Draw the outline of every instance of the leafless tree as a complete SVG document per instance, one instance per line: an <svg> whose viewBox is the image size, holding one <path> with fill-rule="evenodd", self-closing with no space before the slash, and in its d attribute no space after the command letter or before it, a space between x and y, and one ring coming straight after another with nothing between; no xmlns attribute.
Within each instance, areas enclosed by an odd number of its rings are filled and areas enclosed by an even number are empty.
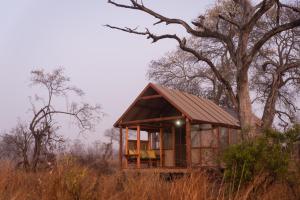
<svg viewBox="0 0 300 200"><path fill-rule="evenodd" d="M280 121L279 125L285 127L292 122L298 109L296 104L299 85L299 56L300 54L299 49L299 29L295 28L276 35L265 44L260 50L254 61L250 76L251 90L256 94L252 101L264 105L264 110L262 120L264 127L271 127L275 114ZM151 62L148 73L149 78L163 85L178 89L214 100L217 104L228 107L232 106L223 84L219 83L213 73L202 62L197 62L193 56L179 49L157 60ZM213 41L209 44L204 44L200 41L192 37L189 41L191 40L195 49L200 49L215 62L218 69L226 79L234 86L235 84L234 78L235 74L234 67L227 56L226 49L218 45L216 49ZM272 10L260 21L255 30L256 36L249 39L254 40L262 33L261 29L276 26L277 22L276 15L276 10ZM291 13L283 12L279 20L286 20L290 17Z"/></svg>
<svg viewBox="0 0 300 200"><path fill-rule="evenodd" d="M19 122L16 126L15 128L14 128L8 133L3 134L1 137L0 153L1 157L7 158L16 162L17 162L17 166L23 166L28 171L30 166L29 159L32 142L32 135L30 131L27 128L26 124Z"/></svg>
<svg viewBox="0 0 300 200"><path fill-rule="evenodd" d="M171 18L165 16L145 6L142 1L130 0L128 4L124 4L109 0L108 3L121 8L141 11L153 17L158 20L154 25L164 23L167 25L176 24L181 26L185 29L187 33L195 37L204 39L213 40L225 45L229 53L231 61L233 62L236 70L236 94L230 84L223 76L217 68L214 62L203 54L201 50L195 49L187 44L187 39L178 37L176 34L169 34L157 35L151 32L148 28L143 32L133 28L122 28L110 25L106 25L107 27L139 35L145 36L155 42L164 39L172 39L178 42L179 46L182 50L190 53L195 56L197 60L205 62L210 68L217 78L220 83L224 84L227 91L233 102L234 107L237 108L242 128L247 129L252 127L254 123L249 87L249 78L248 74L254 60L262 46L278 33L300 26L300 10L299 5L286 4L279 0L263 0L253 6L249 0L228 0L218 1L215 7L211 9L204 15L199 17L192 22L193 26L181 19ZM271 9L276 9L277 18L279 18L283 10L287 10L295 14L294 17L285 22L278 20L277 25L266 30L255 40L249 40L255 35L253 35L258 23Z"/></svg>
<svg viewBox="0 0 300 200"><path fill-rule="evenodd" d="M33 85L39 86L46 90L47 94L47 98L45 99L37 97L35 103L32 103L33 118L28 126L34 140L33 154L31 164L31 168L35 171L40 161L41 154L46 146L45 144L51 145L52 144L62 142L62 138L57 136L55 133L57 128L55 118L58 115L71 116L82 131L92 129L94 124L102 117L101 107L98 105L93 106L86 103L72 103L63 110L55 107L54 102L54 98L67 97L72 93L77 96L81 96L84 94L82 90L74 86L69 85L70 79L64 75L63 69L59 68L50 73L47 73L42 70L35 70L31 72L32 77L31 81Z"/></svg>
<svg viewBox="0 0 300 200"><path fill-rule="evenodd" d="M295 28L293 29L279 33L269 40L260 50L253 68L252 88L253 88L257 95L254 100L264 104L264 109L262 119L265 128L271 127L276 115L280 122L279 125L285 128L291 123L295 123L295 115L299 109L296 102L300 89L300 28ZM275 13L270 12L265 18L264 22L261 22L260 29L276 26L277 20L286 21L292 13L283 12L279 19L275 18Z"/></svg>
<svg viewBox="0 0 300 200"><path fill-rule="evenodd" d="M114 152L113 145L114 142L120 143L120 134L118 129L114 128L109 128L111 129L106 129L104 132L104 136L109 139L109 142L107 143L103 143L103 147L105 158L108 159L108 158L113 159Z"/></svg>
<svg viewBox="0 0 300 200"><path fill-rule="evenodd" d="M106 129L104 132L104 136L109 139L109 143L111 143L112 144L115 140L115 142L119 142L119 130L115 128L109 128L111 129Z"/></svg>
<svg viewBox="0 0 300 200"><path fill-rule="evenodd" d="M149 79L159 83L162 85L183 91L210 99L219 105L229 108L233 108L233 103L230 98L224 85L225 84L220 83L209 67L205 63L197 61L194 56L178 48L177 50L167 54L163 57L150 63L148 74ZM218 49L214 47L214 43L208 44L204 44L198 41L197 38L191 37L189 42L194 44L194 49L205 49L205 54L215 60L216 66L223 76L231 85L235 89L235 80L234 82L235 72L231 62L227 55L226 49L217 45Z"/></svg>

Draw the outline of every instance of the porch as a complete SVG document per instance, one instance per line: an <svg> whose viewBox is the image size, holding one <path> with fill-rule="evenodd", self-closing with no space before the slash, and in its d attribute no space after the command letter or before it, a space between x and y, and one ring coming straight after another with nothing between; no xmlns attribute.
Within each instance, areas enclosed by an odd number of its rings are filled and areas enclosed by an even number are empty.
<svg viewBox="0 0 300 200"><path fill-rule="evenodd" d="M156 123L148 121L148 125L133 125L124 127L125 135L125 142L124 140L125 149L123 146L123 128L120 128L120 163L122 163L122 168L128 169L163 168L175 169L184 168L191 166L191 151L189 150L191 139L187 132L190 133L189 129L190 123L189 121L180 116L181 117L174 117L166 119L164 118L157 118L152 120L161 120ZM178 125L173 125L173 122L177 123ZM130 134L132 138L128 138Z"/></svg>
<svg viewBox="0 0 300 200"><path fill-rule="evenodd" d="M120 141L123 141L123 134L125 130L125 141L120 143L119 151L120 167L123 169L161 169L177 171L181 169L204 167L220 167L220 163L218 160L220 153L230 145L238 142L238 130L224 127L220 127L207 124L191 124L187 118L184 123L182 118L164 123L164 126L155 128L141 125L126 127L123 132L123 128L120 128ZM136 139L129 139L129 133L131 130L131 136L136 137ZM141 139L141 134L146 135L147 139Z"/></svg>
<svg viewBox="0 0 300 200"><path fill-rule="evenodd" d="M141 170L146 171L146 169L165 170L187 170L200 167L219 167L218 156L229 144L238 142L238 133L239 125L237 120L221 108L211 102L189 94L161 87L153 84L149 84L114 125L119 128L120 132L119 153L120 168L127 170Z"/></svg>

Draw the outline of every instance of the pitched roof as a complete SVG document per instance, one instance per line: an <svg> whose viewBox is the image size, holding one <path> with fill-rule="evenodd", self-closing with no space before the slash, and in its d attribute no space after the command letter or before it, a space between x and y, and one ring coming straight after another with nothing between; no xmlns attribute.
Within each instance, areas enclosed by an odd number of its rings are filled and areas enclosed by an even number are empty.
<svg viewBox="0 0 300 200"><path fill-rule="evenodd" d="M122 119L132 108L138 102L139 97L143 96L146 91L151 87L156 93L160 95L168 102L179 111L192 121L196 121L206 123L218 124L236 127L240 127L239 121L227 112L213 102L209 100L184 92L173 89L170 89L157 84L149 83L147 86L137 98L133 103L113 126L117 126Z"/></svg>

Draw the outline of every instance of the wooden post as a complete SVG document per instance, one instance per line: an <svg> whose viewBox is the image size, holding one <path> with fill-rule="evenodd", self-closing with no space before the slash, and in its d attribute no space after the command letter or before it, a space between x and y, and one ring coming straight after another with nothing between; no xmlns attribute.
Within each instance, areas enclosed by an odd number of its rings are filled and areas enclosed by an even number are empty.
<svg viewBox="0 0 300 200"><path fill-rule="evenodd" d="M152 138L151 140L152 136L151 132L148 131L147 133L148 135L148 143L147 150L151 150L152 148ZM149 159L149 166L151 169L152 165L152 159Z"/></svg>
<svg viewBox="0 0 300 200"><path fill-rule="evenodd" d="M126 128L125 143L125 153L128 157L128 152L129 154L128 149L128 144L129 130L127 126ZM125 168L128 168L128 160L126 157L125 164Z"/></svg>
<svg viewBox="0 0 300 200"><path fill-rule="evenodd" d="M137 155L138 153L137 160L137 167L139 170L140 166L140 127L138 124L137 129Z"/></svg>
<svg viewBox="0 0 300 200"><path fill-rule="evenodd" d="M173 165L175 168L176 162L175 163L176 160L176 152L175 147L176 149L176 145L175 142L176 144L175 128L173 125L171 129L172 129L172 141L173 155Z"/></svg>
<svg viewBox="0 0 300 200"><path fill-rule="evenodd" d="M191 126L190 122L188 118L186 118L186 160L187 168L191 168L192 165L191 160Z"/></svg>
<svg viewBox="0 0 300 200"><path fill-rule="evenodd" d="M160 141L160 167L163 167L163 128L160 128L160 135L159 133Z"/></svg>
<svg viewBox="0 0 300 200"><path fill-rule="evenodd" d="M217 151L217 155L220 156L220 127L217 127L217 144L218 146ZM221 165L222 164L218 163L218 167L221 167Z"/></svg>
<svg viewBox="0 0 300 200"><path fill-rule="evenodd" d="M218 142L217 140L218 149L220 149L220 127L217 127L217 134L218 140L217 138Z"/></svg>
<svg viewBox="0 0 300 200"><path fill-rule="evenodd" d="M148 130L147 134L148 132L148 148L147 146L148 150L151 150L152 146L151 134Z"/></svg>
<svg viewBox="0 0 300 200"><path fill-rule="evenodd" d="M231 143L231 129L229 128L227 128L228 136L228 147Z"/></svg>
<svg viewBox="0 0 300 200"><path fill-rule="evenodd" d="M119 140L120 138L119 143L119 165L120 169L122 169L122 165L123 151L123 138L122 127L119 128L120 132L120 134L119 138L120 136Z"/></svg>

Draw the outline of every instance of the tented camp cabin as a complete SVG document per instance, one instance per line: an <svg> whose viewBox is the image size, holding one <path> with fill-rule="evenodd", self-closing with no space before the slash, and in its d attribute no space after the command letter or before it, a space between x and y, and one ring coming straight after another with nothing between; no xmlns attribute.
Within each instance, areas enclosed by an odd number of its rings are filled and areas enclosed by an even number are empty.
<svg viewBox="0 0 300 200"><path fill-rule="evenodd" d="M120 141L119 154L120 166L122 169L135 168L170 168L183 169L196 167L211 166L219 166L218 157L223 150L231 144L237 143L239 139L238 135L240 127L237 119L217 105L211 101L200 97L176 90L166 88L156 84L149 83L132 104L119 119L115 122L114 126L120 128Z"/></svg>

